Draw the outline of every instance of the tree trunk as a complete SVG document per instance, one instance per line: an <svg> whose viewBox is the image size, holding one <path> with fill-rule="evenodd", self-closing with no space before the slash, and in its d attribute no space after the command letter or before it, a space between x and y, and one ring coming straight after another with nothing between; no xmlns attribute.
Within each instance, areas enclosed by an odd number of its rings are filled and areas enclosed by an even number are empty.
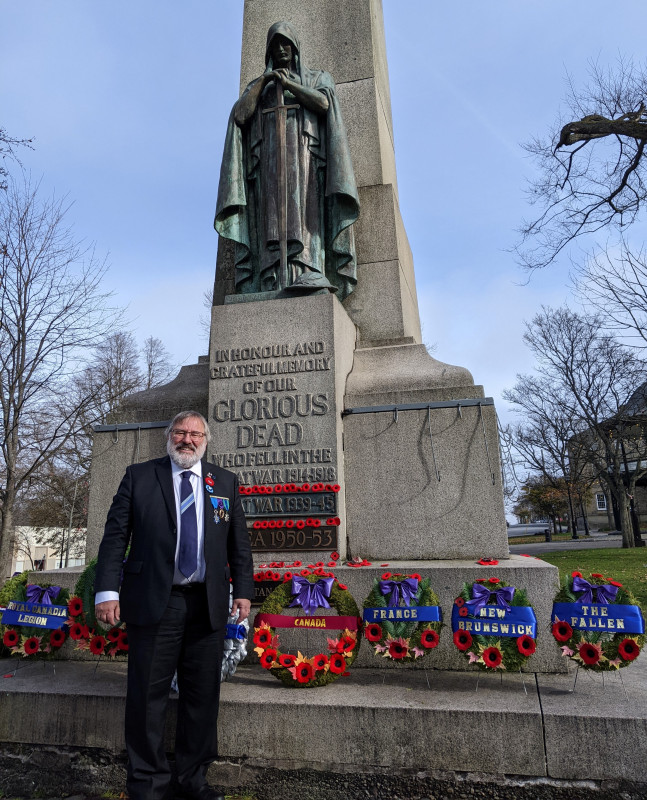
<svg viewBox="0 0 647 800"><path fill-rule="evenodd" d="M623 548L631 548L635 547L635 540L627 501L623 497L623 502L618 502L621 520L622 543Z"/></svg>
<svg viewBox="0 0 647 800"><path fill-rule="evenodd" d="M15 531L13 523L13 507L14 497L10 496L9 487L5 495L5 508L3 509L2 522L0 528L0 583L3 584L11 575L11 569L14 552L15 542Z"/></svg>

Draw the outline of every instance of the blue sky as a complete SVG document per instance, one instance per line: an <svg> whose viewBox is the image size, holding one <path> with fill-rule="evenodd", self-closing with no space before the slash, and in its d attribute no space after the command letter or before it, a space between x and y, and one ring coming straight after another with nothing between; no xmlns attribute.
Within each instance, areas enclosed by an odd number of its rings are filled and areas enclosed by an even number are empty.
<svg viewBox="0 0 647 800"><path fill-rule="evenodd" d="M198 319L203 313L202 294L213 285L217 244L212 225L226 119L238 93L243 0L117 0L112 3L81 0L0 0L0 106L3 126L14 136L35 137L35 150L22 152L23 163L47 190L74 201L68 217L78 236L94 244L111 265L105 284L127 311L140 342L150 334L162 339L178 364L194 362L208 347ZM566 92L565 73L583 82L589 59L611 64L619 54L643 56L626 50L636 31L647 30L647 4L630 0L619 6L608 2L567 3L548 0L441 3L434 0L383 0L392 98L400 204L414 256L423 335L440 360L468 367L496 402L501 417L508 416L501 392L532 366L522 342L523 324L544 304L558 305L568 297L568 259L527 281L510 252L520 221L531 213L523 190L533 168L520 143L547 130Z"/></svg>

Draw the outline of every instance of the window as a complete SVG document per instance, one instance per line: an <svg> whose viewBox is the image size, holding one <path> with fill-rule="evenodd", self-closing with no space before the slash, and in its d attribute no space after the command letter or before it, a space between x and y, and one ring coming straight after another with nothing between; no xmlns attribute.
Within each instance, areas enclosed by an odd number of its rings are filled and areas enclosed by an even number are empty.
<svg viewBox="0 0 647 800"><path fill-rule="evenodd" d="M597 493L596 496L597 511L607 511L607 499L605 494L601 493Z"/></svg>

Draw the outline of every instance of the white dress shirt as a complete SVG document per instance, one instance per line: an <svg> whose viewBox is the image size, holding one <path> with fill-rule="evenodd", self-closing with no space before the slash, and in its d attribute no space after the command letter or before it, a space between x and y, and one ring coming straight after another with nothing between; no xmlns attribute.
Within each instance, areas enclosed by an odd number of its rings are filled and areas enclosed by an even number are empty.
<svg viewBox="0 0 647 800"><path fill-rule="evenodd" d="M190 480L194 495L197 520L198 545L197 560L198 566L195 572L187 578L179 571L178 566L180 535L177 536L175 558L175 568L173 584L185 584L204 581L205 573L204 544L204 493L202 489L202 465L199 460L189 471L191 472ZM180 493L182 479L181 474L185 469L176 465L175 462L171 461L172 477L178 530L181 526ZM119 599L119 593L112 591L97 592L95 598L95 604Z"/></svg>

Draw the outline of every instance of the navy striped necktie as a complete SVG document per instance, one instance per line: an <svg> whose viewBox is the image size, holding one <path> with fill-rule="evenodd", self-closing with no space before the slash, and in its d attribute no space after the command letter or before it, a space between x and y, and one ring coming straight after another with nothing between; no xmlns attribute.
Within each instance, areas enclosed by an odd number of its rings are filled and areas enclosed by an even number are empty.
<svg viewBox="0 0 647 800"><path fill-rule="evenodd" d="M195 499L190 480L191 471L185 471L181 472L180 505L181 516L180 525L180 543L178 563L179 571L187 578L194 574L197 569L198 535Z"/></svg>

